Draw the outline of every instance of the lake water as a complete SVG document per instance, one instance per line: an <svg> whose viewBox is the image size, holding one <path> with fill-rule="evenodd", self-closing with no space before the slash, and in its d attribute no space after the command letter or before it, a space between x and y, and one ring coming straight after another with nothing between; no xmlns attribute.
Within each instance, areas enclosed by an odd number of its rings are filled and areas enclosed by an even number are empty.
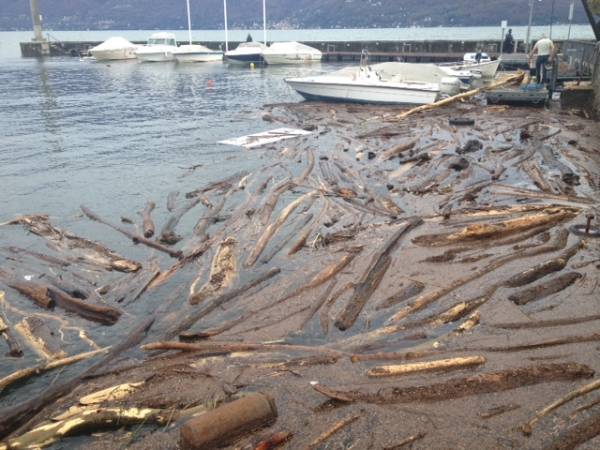
<svg viewBox="0 0 600 450"><path fill-rule="evenodd" d="M229 67L220 63L188 65L164 64L144 64L134 61L105 64L66 58L41 61L24 59L4 60L0 67L0 126L2 137L0 144L0 177L2 184L0 207L0 222L19 213L47 212L60 217L67 217L77 212L80 202L97 205L110 215L123 214L140 205L145 196L164 197L169 190L192 188L207 178L218 178L221 173L251 164L252 153L215 143L220 140L271 128L261 118L261 106L267 103L301 100L282 80L288 76L299 76L326 69L325 65L310 67L274 67L252 70L248 68ZM192 176L181 178L185 167L202 164Z"/></svg>

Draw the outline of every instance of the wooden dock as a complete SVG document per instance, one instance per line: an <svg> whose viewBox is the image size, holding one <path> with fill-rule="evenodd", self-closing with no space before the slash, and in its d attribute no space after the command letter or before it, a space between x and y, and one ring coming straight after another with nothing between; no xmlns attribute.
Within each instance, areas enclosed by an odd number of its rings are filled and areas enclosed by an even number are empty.
<svg viewBox="0 0 600 450"><path fill-rule="evenodd" d="M323 62L358 62L364 49L369 52L369 59L372 63L394 61L425 63L439 63L461 61L465 53L475 52L479 47L493 58L502 58L501 70L528 69L528 58L524 51L523 42L518 44L516 53L500 55L500 41L464 41L444 40L442 41L313 41L303 43L323 51ZM43 57L47 56L56 57L80 57L89 55L89 49L101 43L97 41L33 41L21 43L22 57ZM195 42L213 49L223 50L226 46L223 41ZM229 48L236 48L241 42L229 42ZM555 41L560 48L564 45L568 47L572 42L566 43ZM145 42L134 42L141 45Z"/></svg>
<svg viewBox="0 0 600 450"><path fill-rule="evenodd" d="M445 40L443 41L318 41L302 42L323 51L325 61L355 61L359 59L363 50L368 50L372 61L389 61L398 60L418 62L444 62L460 60L466 52L474 52L479 48L494 58L500 55L500 41L467 41ZM21 52L23 57L60 56L82 57L88 54L90 49L101 42L90 41L32 41L21 43ZM205 45L210 48L223 50L225 45L224 41L196 42ZM240 42L229 42L229 48L235 48Z"/></svg>

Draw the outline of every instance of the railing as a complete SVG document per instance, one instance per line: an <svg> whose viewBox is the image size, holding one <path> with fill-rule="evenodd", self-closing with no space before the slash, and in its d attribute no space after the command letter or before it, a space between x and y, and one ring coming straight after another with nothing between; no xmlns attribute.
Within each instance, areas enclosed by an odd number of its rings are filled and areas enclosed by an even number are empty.
<svg viewBox="0 0 600 450"><path fill-rule="evenodd" d="M598 58L598 47L595 42L575 41L565 41L562 45L558 60L559 64L558 77L566 76L585 77L591 77Z"/></svg>

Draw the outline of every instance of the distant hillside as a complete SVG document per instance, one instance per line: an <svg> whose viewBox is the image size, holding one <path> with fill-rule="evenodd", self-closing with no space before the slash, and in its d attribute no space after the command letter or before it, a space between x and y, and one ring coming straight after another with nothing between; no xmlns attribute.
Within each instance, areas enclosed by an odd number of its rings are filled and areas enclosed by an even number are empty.
<svg viewBox="0 0 600 450"><path fill-rule="evenodd" d="M505 18L512 25L526 25L528 17L528 0L492 0L484 1L462 0L267 0L269 28L353 28L431 26L474 26L497 25ZM104 29L177 29L186 27L185 10L185 0L39 0L45 28L59 30ZM257 28L262 24L261 0L228 0L230 28ZM191 0L194 29L219 29L223 27L223 0ZM0 30L30 29L31 24L28 0L0 0ZM550 23L552 0L544 0L536 3L534 23L539 25ZM570 0L555 0L554 23L567 23ZM575 23L587 23L581 2L576 0Z"/></svg>

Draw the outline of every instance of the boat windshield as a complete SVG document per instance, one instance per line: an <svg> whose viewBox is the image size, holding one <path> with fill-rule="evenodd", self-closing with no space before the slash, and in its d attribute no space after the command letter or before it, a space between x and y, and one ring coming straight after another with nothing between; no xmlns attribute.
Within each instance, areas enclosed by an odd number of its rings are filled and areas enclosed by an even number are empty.
<svg viewBox="0 0 600 450"><path fill-rule="evenodd" d="M176 43L174 39L164 39L150 38L148 41L148 45L165 45L176 46Z"/></svg>

